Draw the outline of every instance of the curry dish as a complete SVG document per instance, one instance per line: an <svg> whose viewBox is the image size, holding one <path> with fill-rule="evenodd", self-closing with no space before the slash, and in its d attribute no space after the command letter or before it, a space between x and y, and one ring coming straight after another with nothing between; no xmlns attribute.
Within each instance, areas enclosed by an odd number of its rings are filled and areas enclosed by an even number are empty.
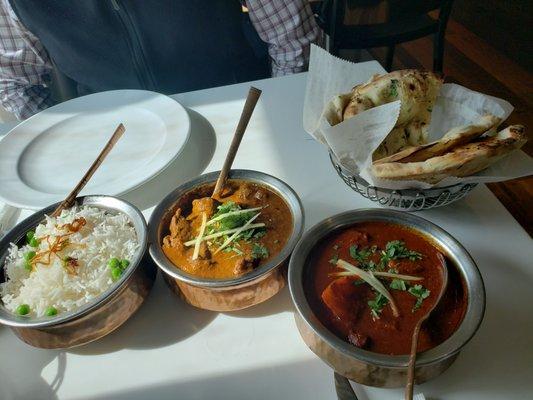
<svg viewBox="0 0 533 400"><path fill-rule="evenodd" d="M441 286L439 251L435 245L416 231L394 224L376 221L356 224L351 227L333 233L317 246L309 256L310 269L304 283L308 300L317 317L333 333L357 347L380 353L394 355L409 354L413 329L420 318L428 312L438 295ZM438 345L452 335L459 326L465 314L467 302L467 294L459 274L448 259L448 285L442 300L422 327L419 338L418 351L425 351Z"/></svg>
<svg viewBox="0 0 533 400"><path fill-rule="evenodd" d="M293 226L292 214L286 202L275 192L260 184L239 180L231 180L226 183L225 187L216 199L210 197L215 184L206 185L189 192L179 200L168 226L168 231L162 242L163 251L173 264L189 274L208 279L230 279L247 273L267 262L281 252L292 232Z"/></svg>

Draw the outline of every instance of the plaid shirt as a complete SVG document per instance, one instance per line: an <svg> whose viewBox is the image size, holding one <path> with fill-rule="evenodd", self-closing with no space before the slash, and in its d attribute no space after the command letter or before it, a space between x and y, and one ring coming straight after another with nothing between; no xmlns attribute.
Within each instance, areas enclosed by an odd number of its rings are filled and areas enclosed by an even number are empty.
<svg viewBox="0 0 533 400"><path fill-rule="evenodd" d="M20 23L7 0L0 0L0 105L20 119L26 118L53 104L48 84L52 66L48 53L39 40ZM261 39L268 44L273 76L279 76L303 71L307 66L310 44L318 40L319 30L307 0L246 0L250 18Z"/></svg>

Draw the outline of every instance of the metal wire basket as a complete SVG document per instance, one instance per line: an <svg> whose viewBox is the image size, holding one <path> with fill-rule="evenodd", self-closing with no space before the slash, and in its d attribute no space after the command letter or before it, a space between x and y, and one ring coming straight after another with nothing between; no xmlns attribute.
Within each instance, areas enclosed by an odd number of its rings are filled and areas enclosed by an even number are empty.
<svg viewBox="0 0 533 400"><path fill-rule="evenodd" d="M370 185L367 181L358 176L351 173L340 164L334 155L330 152L329 154L331 162L340 177L348 186L361 195L366 198L392 209L408 211L417 211L444 206L460 199L467 195L477 185L476 183L458 184L450 186L428 189L408 189L398 190L382 188Z"/></svg>

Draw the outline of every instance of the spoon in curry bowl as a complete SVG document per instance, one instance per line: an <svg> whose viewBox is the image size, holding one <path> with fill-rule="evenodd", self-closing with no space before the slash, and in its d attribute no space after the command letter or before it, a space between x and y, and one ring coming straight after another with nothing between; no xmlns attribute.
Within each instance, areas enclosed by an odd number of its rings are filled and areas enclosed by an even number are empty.
<svg viewBox="0 0 533 400"><path fill-rule="evenodd" d="M415 326L412 335L411 349L407 372L407 380L405 390L405 400L413 400L413 393L416 361L418 342L419 335L422 325L436 308L440 302L446 290L448 281L448 271L445 259L441 253L436 253L440 262L441 282L442 282L440 290L436 299L432 306L425 315L422 316Z"/></svg>
<svg viewBox="0 0 533 400"><path fill-rule="evenodd" d="M262 91L254 87L250 87L246 101L242 112L233 138L225 160L211 197L215 198L223 188L235 157L248 124Z"/></svg>

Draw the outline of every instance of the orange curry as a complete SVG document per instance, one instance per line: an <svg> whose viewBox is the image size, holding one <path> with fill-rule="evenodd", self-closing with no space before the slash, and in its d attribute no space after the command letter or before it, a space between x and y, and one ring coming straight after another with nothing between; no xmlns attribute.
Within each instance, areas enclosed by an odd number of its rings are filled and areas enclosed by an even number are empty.
<svg viewBox="0 0 533 400"><path fill-rule="evenodd" d="M249 272L273 258L283 249L292 231L293 223L291 211L286 203L278 194L266 187L255 183L239 180L232 180L227 182L225 187L216 199L210 198L214 185L206 185L189 192L179 200L169 224L167 234L163 239L162 248L166 256L178 267L188 273L202 278L215 279L230 279Z"/></svg>

